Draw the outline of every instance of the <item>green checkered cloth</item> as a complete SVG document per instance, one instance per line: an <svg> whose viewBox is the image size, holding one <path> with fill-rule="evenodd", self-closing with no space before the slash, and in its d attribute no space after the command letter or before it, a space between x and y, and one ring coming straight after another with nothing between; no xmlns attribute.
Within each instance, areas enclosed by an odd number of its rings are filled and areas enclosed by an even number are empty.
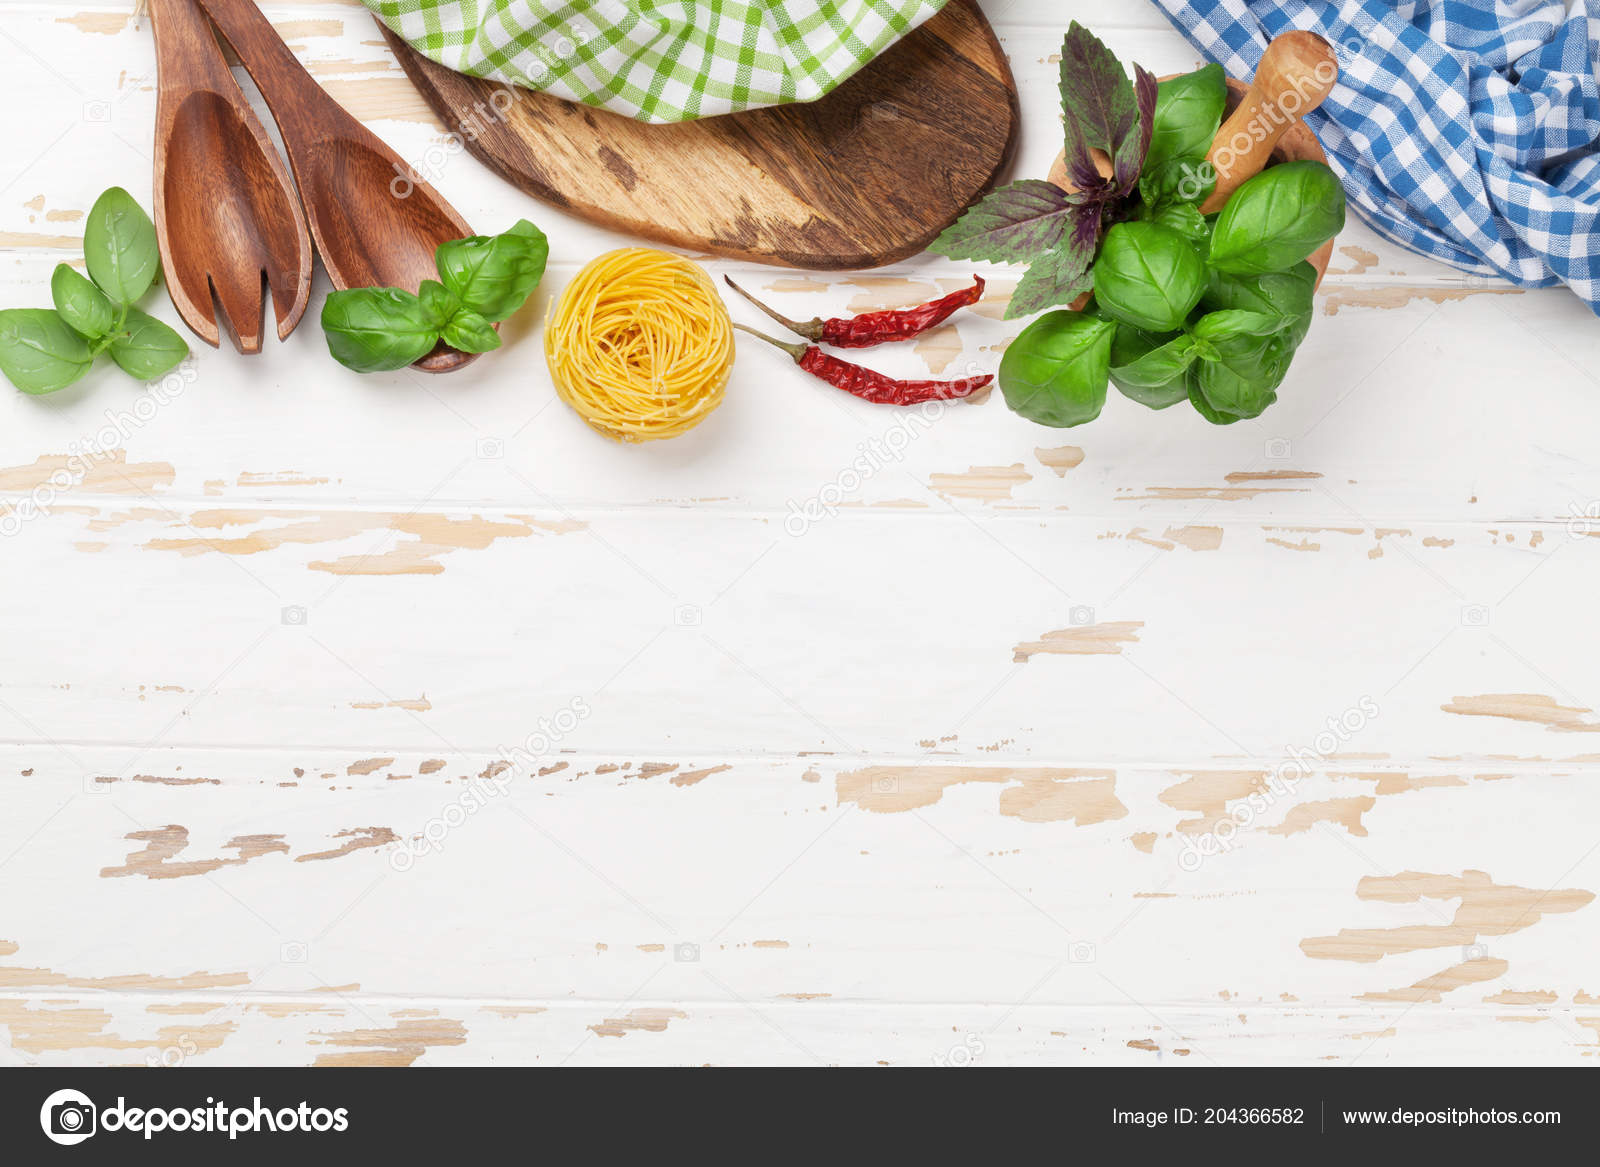
<svg viewBox="0 0 1600 1167"><path fill-rule="evenodd" d="M392 30L429 58L459 72L535 89L653 123L674 122L821 97L944 6L945 0L570 0L362 0Z"/></svg>

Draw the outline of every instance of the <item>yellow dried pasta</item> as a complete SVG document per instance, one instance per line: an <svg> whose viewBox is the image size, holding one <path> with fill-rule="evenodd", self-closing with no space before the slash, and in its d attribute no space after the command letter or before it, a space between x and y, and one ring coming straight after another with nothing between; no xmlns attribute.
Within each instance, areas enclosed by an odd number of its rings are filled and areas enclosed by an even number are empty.
<svg viewBox="0 0 1600 1167"><path fill-rule="evenodd" d="M567 287L545 328L545 356L558 395L597 431L618 441L639 442L675 437L698 425L723 399L736 353L730 316L708 274L692 261L652 249L628 248L603 254L584 267Z"/></svg>

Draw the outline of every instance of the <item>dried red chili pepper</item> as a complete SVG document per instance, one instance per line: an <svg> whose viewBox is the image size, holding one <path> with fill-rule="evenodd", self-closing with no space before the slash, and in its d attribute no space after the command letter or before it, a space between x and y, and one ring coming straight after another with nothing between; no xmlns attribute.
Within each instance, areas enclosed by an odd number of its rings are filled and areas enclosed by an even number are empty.
<svg viewBox="0 0 1600 1167"><path fill-rule="evenodd" d="M930 401L963 398L992 383L993 375L987 375L953 381L899 380L822 352L816 345L790 344L739 324L733 324L735 328L757 337L787 352L802 369L838 388L869 402L894 405L915 405Z"/></svg>
<svg viewBox="0 0 1600 1167"><path fill-rule="evenodd" d="M984 293L985 281L976 275L972 287L915 308L867 313L851 318L815 318L810 321L798 322L785 317L763 303L725 276L729 286L787 329L812 341L842 348L864 348L913 338L943 322L959 309L977 303Z"/></svg>

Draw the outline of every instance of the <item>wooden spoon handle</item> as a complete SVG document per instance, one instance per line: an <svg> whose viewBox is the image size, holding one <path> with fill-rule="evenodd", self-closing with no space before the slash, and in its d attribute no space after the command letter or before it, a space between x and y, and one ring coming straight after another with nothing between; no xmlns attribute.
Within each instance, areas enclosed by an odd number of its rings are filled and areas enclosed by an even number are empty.
<svg viewBox="0 0 1600 1167"><path fill-rule="evenodd" d="M371 134L321 89L252 0L199 0L204 8L236 53L263 94L292 156L300 143L316 136L352 136L365 140Z"/></svg>
<svg viewBox="0 0 1600 1167"><path fill-rule="evenodd" d="M1217 183L1214 193L1202 204L1201 212L1207 214L1220 210L1240 185L1263 169L1282 134L1300 117L1319 106L1330 93L1338 77L1338 63L1333 48L1322 36L1306 31L1293 31L1276 36L1266 49L1249 92L1221 128L1206 159L1216 169Z"/></svg>
<svg viewBox="0 0 1600 1167"><path fill-rule="evenodd" d="M196 88L210 88L226 94L237 87L208 21L195 0L147 0L153 26L158 74L158 106L172 95L183 96Z"/></svg>

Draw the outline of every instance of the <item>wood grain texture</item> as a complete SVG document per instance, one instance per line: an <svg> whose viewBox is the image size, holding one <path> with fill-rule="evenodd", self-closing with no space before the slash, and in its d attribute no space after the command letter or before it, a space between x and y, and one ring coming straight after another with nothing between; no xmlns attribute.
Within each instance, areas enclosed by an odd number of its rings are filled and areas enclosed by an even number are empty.
<svg viewBox="0 0 1600 1167"><path fill-rule="evenodd" d="M240 57L271 110L298 187L305 218L324 270L336 288L397 287L414 293L423 281L437 276L435 253L443 243L475 234L465 219L420 176L411 172L389 146L343 109L310 75L252 0L196 0ZM452 372L474 361L478 355L455 350L442 342L413 366L428 373Z"/></svg>
<svg viewBox="0 0 1600 1167"><path fill-rule="evenodd" d="M305 217L286 165L233 78L198 0L151 0L150 17L158 53L159 87L155 132L154 217L167 289L180 315L194 332L215 348L224 329L240 354L254 354L262 349L263 292L270 289L278 339L285 339L299 323L309 300L314 256Z"/></svg>
<svg viewBox="0 0 1600 1167"><path fill-rule="evenodd" d="M452 378L360 377L332 365L314 327L250 360L207 349L153 387L106 368L50 399L0 396L0 716L0 1062L49 1065L401 1064L1592 1064L1600 1052L1600 982L1593 961L1600 881L1600 663L1589 618L1600 557L1600 333L1572 295L1475 280L1395 248L1354 218L1337 243L1302 357L1271 412L1231 428L1113 400L1097 423L1065 433L1020 422L997 395L914 422L797 379L781 357L742 351L725 405L682 441L622 450L592 434L556 400L537 349L542 312L583 262L627 238L534 201L494 176L427 117L359 4L294 1L265 7L276 24L314 21L294 51L320 76L340 79L387 144L484 231L530 217L551 235L552 267L536 303L506 322L506 347ZM47 304L51 268L79 259L83 212L115 181L148 206L156 63L147 21L59 0L0 0L0 30L30 48L0 80L16 109L0 203L0 307ZM1015 0L989 5L1028 118L1012 174L1045 174L1057 150L1054 48L1072 18L1159 74L1197 64L1153 7ZM707 260L795 316L907 305L970 283L973 269L921 255L881 272L820 276ZM905 376L990 371L1018 326L1000 319L1018 271L984 269L991 296L920 343L885 347L872 363Z"/></svg>
<svg viewBox="0 0 1600 1167"><path fill-rule="evenodd" d="M980 9L970 0L952 0L949 6L823 99L674 125L650 125L545 95L455 73L413 51L384 26L379 26L403 67L444 123L463 135L468 150L514 186L582 218L631 235L696 251L770 264L826 270L876 268L918 253L998 178L1014 152L1019 117L1016 90L1004 55Z"/></svg>

